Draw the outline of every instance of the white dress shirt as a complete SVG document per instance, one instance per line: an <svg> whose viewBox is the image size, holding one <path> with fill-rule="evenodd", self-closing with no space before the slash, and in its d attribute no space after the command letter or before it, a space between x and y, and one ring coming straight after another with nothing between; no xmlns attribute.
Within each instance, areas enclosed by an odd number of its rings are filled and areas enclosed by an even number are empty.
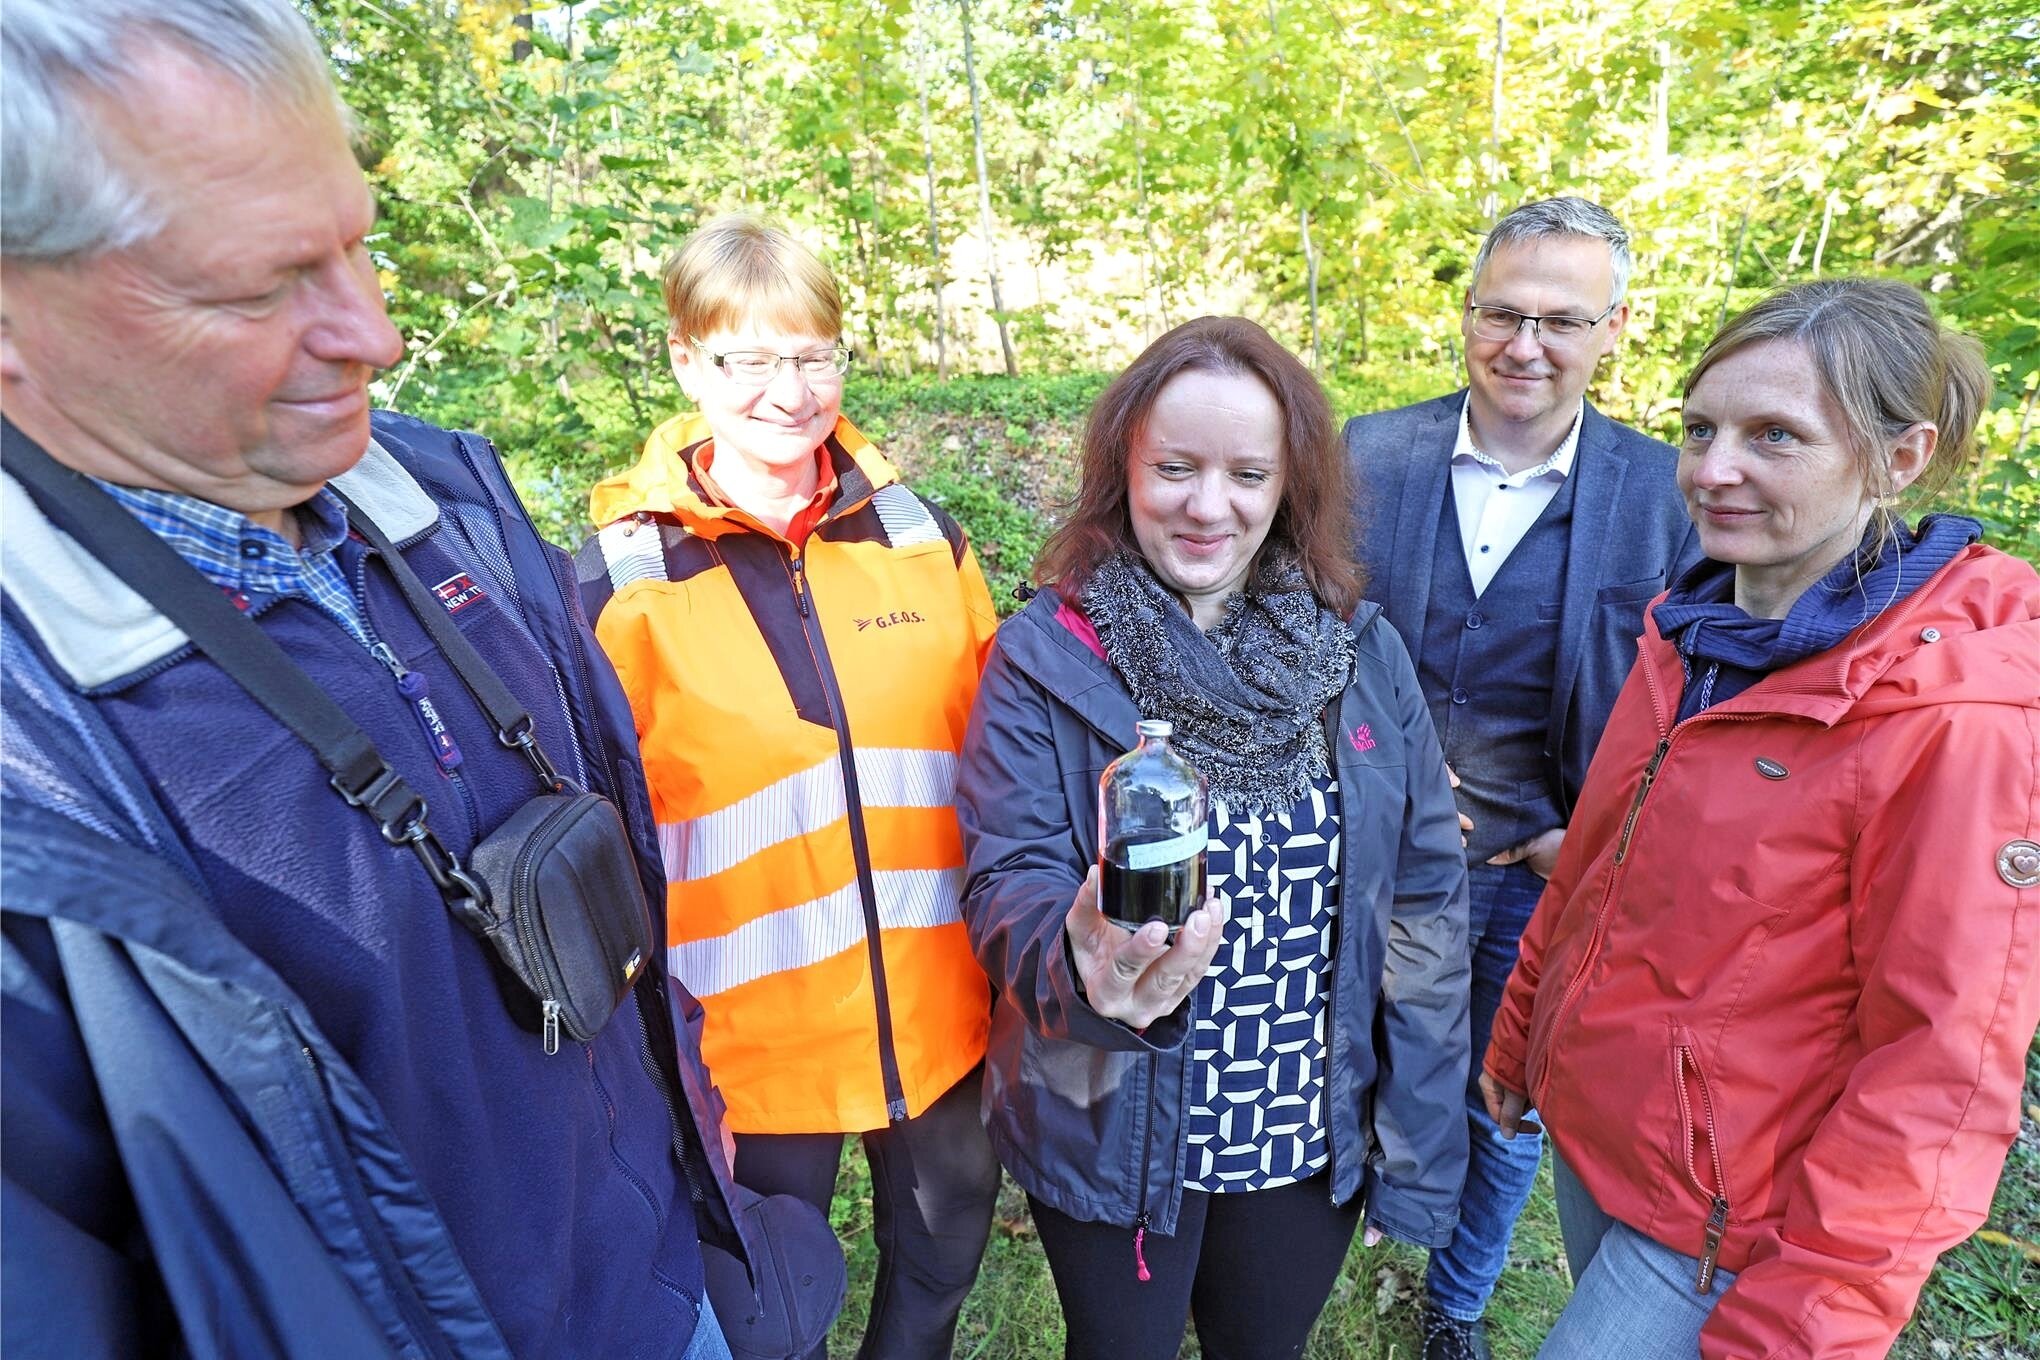
<svg viewBox="0 0 2040 1360"><path fill-rule="evenodd" d="M1479 596L1561 487L1573 468L1584 409L1583 402L1566 437L1543 464L1512 474L1474 445L1469 426L1470 399L1463 403L1456 442L1451 461L1451 486L1463 548L1475 597Z"/></svg>

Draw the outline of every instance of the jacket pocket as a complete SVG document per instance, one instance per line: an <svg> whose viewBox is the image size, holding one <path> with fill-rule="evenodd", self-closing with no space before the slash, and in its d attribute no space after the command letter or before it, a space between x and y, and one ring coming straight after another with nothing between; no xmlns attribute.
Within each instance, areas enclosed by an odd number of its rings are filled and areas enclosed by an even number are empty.
<svg viewBox="0 0 2040 1360"><path fill-rule="evenodd" d="M1730 1192L1725 1177L1725 1158L1720 1139L1720 1127L1714 1098L1689 1030L1674 1026L1672 1060L1675 1099L1679 1115L1684 1178L1709 1206L1698 1244L1698 1265L1694 1289L1701 1294L1711 1294L1718 1255L1732 1212Z"/></svg>

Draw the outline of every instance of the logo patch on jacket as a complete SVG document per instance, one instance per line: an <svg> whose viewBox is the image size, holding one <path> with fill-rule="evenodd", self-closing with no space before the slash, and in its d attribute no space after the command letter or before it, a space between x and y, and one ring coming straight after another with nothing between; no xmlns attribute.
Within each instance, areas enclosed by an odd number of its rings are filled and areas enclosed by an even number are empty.
<svg viewBox="0 0 2040 1360"><path fill-rule="evenodd" d="M449 614L456 614L473 603L486 598L486 594L467 572L461 572L433 586L434 594L441 600Z"/></svg>
<svg viewBox="0 0 2040 1360"><path fill-rule="evenodd" d="M869 618L861 617L855 618L856 630L860 632L872 627L884 629L905 624L916 624L925 622L924 618L918 611L898 610L890 613Z"/></svg>
<svg viewBox="0 0 2040 1360"><path fill-rule="evenodd" d="M1348 736L1348 740L1355 750L1362 753L1374 749L1376 742L1371 732L1371 724L1361 722Z"/></svg>

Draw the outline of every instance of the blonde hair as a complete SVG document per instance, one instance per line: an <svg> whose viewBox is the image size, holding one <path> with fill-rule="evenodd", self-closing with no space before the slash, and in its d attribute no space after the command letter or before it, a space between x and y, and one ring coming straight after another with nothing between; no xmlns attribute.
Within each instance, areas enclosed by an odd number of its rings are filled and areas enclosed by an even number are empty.
<svg viewBox="0 0 2040 1360"><path fill-rule="evenodd" d="M1892 515L1882 502L1894 496L1890 451L1897 436L1917 424L1930 423L1939 431L1930 461L1910 489L1910 499L1925 500L1942 487L1975 455L1974 427L1990 399L1993 383L1981 344L1940 324L1917 287L1895 280L1845 276L1782 288L1728 322L1710 343L1684 383L1685 398L1713 364L1751 345L1781 339L1802 346L1813 362L1824 389L1841 410L1867 490L1880 501L1872 515L1880 541L1889 537Z"/></svg>
<svg viewBox="0 0 2040 1360"><path fill-rule="evenodd" d="M755 323L833 340L842 334L842 306L836 281L826 266L791 234L755 214L739 212L718 216L694 232L668 260L662 271L662 289L675 338L695 341L717 331Z"/></svg>

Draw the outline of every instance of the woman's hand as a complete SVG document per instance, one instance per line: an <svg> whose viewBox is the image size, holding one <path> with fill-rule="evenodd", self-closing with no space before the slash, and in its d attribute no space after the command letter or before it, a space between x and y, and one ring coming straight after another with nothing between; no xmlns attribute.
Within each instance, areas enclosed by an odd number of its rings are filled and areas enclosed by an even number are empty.
<svg viewBox="0 0 2040 1360"><path fill-rule="evenodd" d="M1132 931L1105 918L1098 907L1099 872L1094 865L1082 885L1066 918L1066 932L1075 966L1089 1004L1096 1013L1140 1031L1175 1010L1201 981L1215 953L1226 917L1223 903L1214 895L1187 917L1173 945L1168 942L1165 926L1153 920Z"/></svg>
<svg viewBox="0 0 2040 1360"><path fill-rule="evenodd" d="M1485 1072L1479 1074L1478 1083L1489 1114L1500 1130L1505 1140L1514 1138L1518 1132L1531 1133L1541 1132L1541 1127L1535 1120L1523 1118L1530 1104L1527 1094L1506 1088Z"/></svg>

